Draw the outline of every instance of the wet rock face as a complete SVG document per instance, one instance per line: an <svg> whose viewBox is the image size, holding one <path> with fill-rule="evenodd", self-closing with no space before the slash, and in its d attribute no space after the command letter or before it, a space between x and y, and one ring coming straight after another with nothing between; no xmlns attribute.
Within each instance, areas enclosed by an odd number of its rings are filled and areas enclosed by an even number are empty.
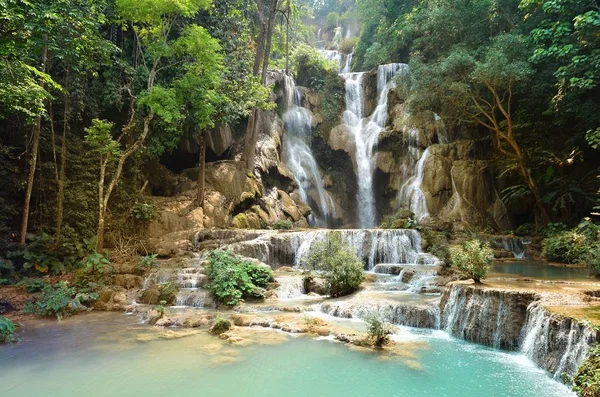
<svg viewBox="0 0 600 397"><path fill-rule="evenodd" d="M497 348L509 350L520 350L540 367L550 372L559 381L563 374L573 375L588 353L590 348L598 339L598 333L588 324L550 312L543 305L542 298L534 293L530 292L481 288L463 284L455 284L444 292L440 305L441 313L441 327L454 336L473 342Z"/></svg>
<svg viewBox="0 0 600 397"><path fill-rule="evenodd" d="M477 288L472 286L454 285L444 293L440 306L442 314L441 327L446 330L452 335L469 341L507 350L517 350L520 344L521 332L527 318L527 309L530 304L537 299L535 294L529 293Z"/></svg>
<svg viewBox="0 0 600 397"><path fill-rule="evenodd" d="M585 324L574 319L548 312L542 305L536 302L529 307L527 321L523 330L522 350L536 364L552 373L555 379L561 379L563 373L573 375L579 366L587 356L591 346L598 341L598 334L589 324Z"/></svg>
<svg viewBox="0 0 600 397"><path fill-rule="evenodd" d="M328 301L319 305L319 311L335 317L344 318L353 318L364 319L373 313L377 313L380 319L392 324L413 327L435 329L439 327L439 311L438 307L434 305L405 303L382 299L377 301L358 299L359 298L346 301Z"/></svg>

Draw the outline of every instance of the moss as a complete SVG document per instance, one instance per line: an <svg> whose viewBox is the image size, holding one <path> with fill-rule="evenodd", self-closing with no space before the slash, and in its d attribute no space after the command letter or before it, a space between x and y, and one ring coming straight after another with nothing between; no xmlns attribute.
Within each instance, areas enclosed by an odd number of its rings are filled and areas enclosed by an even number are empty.
<svg viewBox="0 0 600 397"><path fill-rule="evenodd" d="M247 217L245 213L240 213L235 216L232 222L232 227L239 229L249 229L250 225Z"/></svg>

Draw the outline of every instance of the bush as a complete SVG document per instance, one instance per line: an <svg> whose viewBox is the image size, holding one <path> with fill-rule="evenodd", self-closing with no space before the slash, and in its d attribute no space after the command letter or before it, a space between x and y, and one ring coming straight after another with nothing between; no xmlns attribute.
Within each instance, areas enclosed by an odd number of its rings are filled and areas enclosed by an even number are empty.
<svg viewBox="0 0 600 397"><path fill-rule="evenodd" d="M419 223L416 219L414 212L406 208L402 208L393 214L385 217L380 226L380 228L385 229L420 229Z"/></svg>
<svg viewBox="0 0 600 397"><path fill-rule="evenodd" d="M588 356L578 369L573 379L573 390L581 397L596 397L600 396L600 344L596 344L591 350Z"/></svg>
<svg viewBox="0 0 600 397"><path fill-rule="evenodd" d="M344 54L351 54L358 42L358 37L352 37L350 38L344 38L340 41L339 48L340 52Z"/></svg>
<svg viewBox="0 0 600 397"><path fill-rule="evenodd" d="M16 285L18 287L24 290L29 293L34 293L41 292L44 287L48 285L48 281L46 279L38 278L25 278Z"/></svg>
<svg viewBox="0 0 600 397"><path fill-rule="evenodd" d="M98 297L98 293L82 292L78 292L74 287L70 287L67 281L61 281L53 285L49 285L44 286L39 296L32 302L28 302L24 308L25 312L37 315L43 317L52 316L56 316L59 320L65 317L69 316L78 311L87 310L86 304L92 304Z"/></svg>
<svg viewBox="0 0 600 397"><path fill-rule="evenodd" d="M525 223L517 227L514 233L517 236L521 236L521 237L530 235L534 232L535 228L534 224L529 223Z"/></svg>
<svg viewBox="0 0 600 397"><path fill-rule="evenodd" d="M422 232L424 247L423 247L425 251L435 256L441 260L448 266L450 265L450 256L449 249L448 236L446 233L433 230L429 228L424 228Z"/></svg>
<svg viewBox="0 0 600 397"><path fill-rule="evenodd" d="M130 212L131 217L137 222L146 223L150 222L154 216L154 207L152 204L144 203L140 203L136 202L131 209Z"/></svg>
<svg viewBox="0 0 600 397"><path fill-rule="evenodd" d="M374 345L379 348L389 342L389 335L394 332L394 327L388 324L381 320L377 314L369 314L365 319L368 334L370 338L374 340Z"/></svg>
<svg viewBox="0 0 600 397"><path fill-rule="evenodd" d="M547 237L543 240L543 253L546 259L563 263L576 264L586 264L594 274L600 275L600 225L597 225L588 218L584 218L577 227L570 230L560 231L553 233L547 233Z"/></svg>
<svg viewBox="0 0 600 397"><path fill-rule="evenodd" d="M272 226L273 229L278 230L291 230L293 227L293 223L289 220L279 220L275 222L274 222Z"/></svg>
<svg viewBox="0 0 600 397"><path fill-rule="evenodd" d="M244 298L264 298L264 291L262 288L274 280L272 269L260 266L255 263L248 260L244 260L239 256L229 251L215 250L208 253L208 257L209 263L207 268L210 281L208 287L217 303L232 306L236 305Z"/></svg>
<svg viewBox="0 0 600 397"><path fill-rule="evenodd" d="M141 256L136 267L137 270L142 273L146 272L149 269L153 267L157 266L157 254L154 254L150 255Z"/></svg>
<svg viewBox="0 0 600 397"><path fill-rule="evenodd" d="M486 276L490 269L490 264L494 257L493 251L492 251L488 242L482 244L478 239L465 242L462 246L450 246L449 251L451 264L455 266L466 276L473 279L476 283L480 283L482 278Z"/></svg>
<svg viewBox="0 0 600 397"><path fill-rule="evenodd" d="M4 317L0 316L0 344L12 343L17 340L16 333L16 326L11 320Z"/></svg>
<svg viewBox="0 0 600 397"><path fill-rule="evenodd" d="M314 244L312 251L307 257L302 258L302 265L311 270L322 271L327 285L328 293L333 297L348 295L356 291L364 279L363 264L354 252L352 252L350 246L344 243L339 232L335 232L329 234L327 239L318 242Z"/></svg>
<svg viewBox="0 0 600 397"><path fill-rule="evenodd" d="M579 263L583 258L588 248L589 243L584 235L572 230L560 232L543 240L543 255L549 260L563 263L574 264Z"/></svg>
<svg viewBox="0 0 600 397"><path fill-rule="evenodd" d="M314 48L302 44L296 48L292 56L292 65L294 66L297 78L296 80L298 85L308 87L317 91L320 91L324 88L327 76L330 75L338 77L339 64L328 60L324 57Z"/></svg>
<svg viewBox="0 0 600 397"><path fill-rule="evenodd" d="M219 314L211 327L210 332L215 335L219 335L230 330L232 326L232 325L231 321L221 317Z"/></svg>

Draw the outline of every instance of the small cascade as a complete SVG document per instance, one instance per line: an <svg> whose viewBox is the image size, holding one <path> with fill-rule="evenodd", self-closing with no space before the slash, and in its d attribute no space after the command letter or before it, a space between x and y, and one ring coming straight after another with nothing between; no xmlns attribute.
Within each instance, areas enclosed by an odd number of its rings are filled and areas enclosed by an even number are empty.
<svg viewBox="0 0 600 397"><path fill-rule="evenodd" d="M318 165L308 143L310 139L312 126L312 115L309 110L301 106L302 99L301 92L296 88L293 79L286 75L284 88L287 101L286 111L283 117L285 133L284 140L283 159L295 178L301 199L315 209L314 223L321 227L327 227L336 216L335 204L325 189ZM310 194L313 188L316 194Z"/></svg>
<svg viewBox="0 0 600 397"><path fill-rule="evenodd" d="M344 64L343 58L343 54L339 51L335 50L329 50L319 49L321 50L317 50L329 61L330 61L334 62L339 65L340 70L341 70Z"/></svg>
<svg viewBox="0 0 600 397"><path fill-rule="evenodd" d="M372 270L378 263L405 264L416 264L422 260L432 262L426 264L435 264L437 258L423 258L421 247L421 237L418 231L406 229L396 230L383 230L372 229L368 230L340 230L342 241L352 247L367 266L367 270ZM299 265L305 256L309 255L316 243L325 239L331 231L315 231L304 233L297 233L292 239L292 246L297 247L295 257L294 264Z"/></svg>
<svg viewBox="0 0 600 397"><path fill-rule="evenodd" d="M546 369L552 373L555 379L560 379L563 373L571 375L575 373L577 369L589 352L591 345L597 340L596 332L592 327L569 318L563 318L549 314L539 302L534 302L527 308L527 320L523 328L521 349L525 355L541 367Z"/></svg>
<svg viewBox="0 0 600 397"><path fill-rule="evenodd" d="M306 293L304 286L304 280L302 276L284 276L275 278L278 284L279 282L279 287L275 291L276 296L280 300L289 300L294 299L300 297Z"/></svg>
<svg viewBox="0 0 600 397"><path fill-rule="evenodd" d="M170 283L177 285L179 288L175 301L175 306L200 307L212 307L213 302L208 291L201 288L207 284L208 280L204 266L204 260L201 256L197 255L190 259L189 266L182 268L159 268L148 276L145 281L143 288L148 289L151 285Z"/></svg>
<svg viewBox="0 0 600 397"><path fill-rule="evenodd" d="M354 48L351 53L345 56L345 61L340 71L340 73L344 74L346 73L350 73L352 65L352 61L354 56Z"/></svg>
<svg viewBox="0 0 600 397"><path fill-rule="evenodd" d="M379 319L396 325L421 328L438 329L440 325L440 314L438 306L434 304L412 302L399 302L382 299L383 300L369 300L343 301L339 302L331 301L324 302L315 306L315 310L334 317L345 318L364 319L371 315L376 314Z"/></svg>
<svg viewBox="0 0 600 397"><path fill-rule="evenodd" d="M563 374L573 375L589 351L590 347L597 339L597 333L591 326L573 319L550 313L543 306L535 293L487 289L480 289L464 285L454 285L442 296L441 311L441 325L447 332L456 337L500 349L519 350L540 367L550 372L555 379L560 379Z"/></svg>
<svg viewBox="0 0 600 397"><path fill-rule="evenodd" d="M525 258L525 247L526 243L524 239L519 237L507 236L492 236L483 238L490 243L491 248L499 250L503 250L508 253L513 255L514 258L521 259Z"/></svg>
<svg viewBox="0 0 600 397"><path fill-rule="evenodd" d="M378 104L370 117L365 118L363 114L364 104L363 81L364 73L350 73L341 75L345 79L346 103L347 108L343 116L343 121L349 128L354 137L356 152L355 156L357 180L359 189L358 195L359 223L361 228L373 227L376 223L375 200L373 189L373 178L376 162L376 154L374 150L378 142L379 136L386 124L388 113L388 92L394 86L393 77L406 68L405 64L389 64L379 66L377 76Z"/></svg>
<svg viewBox="0 0 600 397"><path fill-rule="evenodd" d="M411 229L384 230L380 229L341 229L339 230L320 230L296 232L266 232L259 235L251 234L249 239L245 241L228 242L222 245L221 249L228 249L241 255L258 259L274 267L285 265L300 265L303 257L309 254L317 242L325 240L332 233L339 233L343 242L349 245L365 265L366 269L371 270L379 263L394 264L434 265L440 264L439 259L432 255L423 253L421 247L421 237L418 231Z"/></svg>
<svg viewBox="0 0 600 397"><path fill-rule="evenodd" d="M426 197L421 188L423 181L425 164L429 156L429 149L426 149L416 164L415 168L416 172L413 176L407 179L400 189L399 194L400 200L398 201L408 208L414 213L416 218L420 221L427 217L429 214Z"/></svg>

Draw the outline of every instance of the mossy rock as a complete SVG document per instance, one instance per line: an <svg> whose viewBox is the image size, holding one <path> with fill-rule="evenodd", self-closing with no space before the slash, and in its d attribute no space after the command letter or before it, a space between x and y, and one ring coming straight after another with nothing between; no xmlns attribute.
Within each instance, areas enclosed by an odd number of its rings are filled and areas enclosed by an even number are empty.
<svg viewBox="0 0 600 397"><path fill-rule="evenodd" d="M232 227L239 229L250 229L250 224L248 218L245 213L240 213L235 216L232 221Z"/></svg>

